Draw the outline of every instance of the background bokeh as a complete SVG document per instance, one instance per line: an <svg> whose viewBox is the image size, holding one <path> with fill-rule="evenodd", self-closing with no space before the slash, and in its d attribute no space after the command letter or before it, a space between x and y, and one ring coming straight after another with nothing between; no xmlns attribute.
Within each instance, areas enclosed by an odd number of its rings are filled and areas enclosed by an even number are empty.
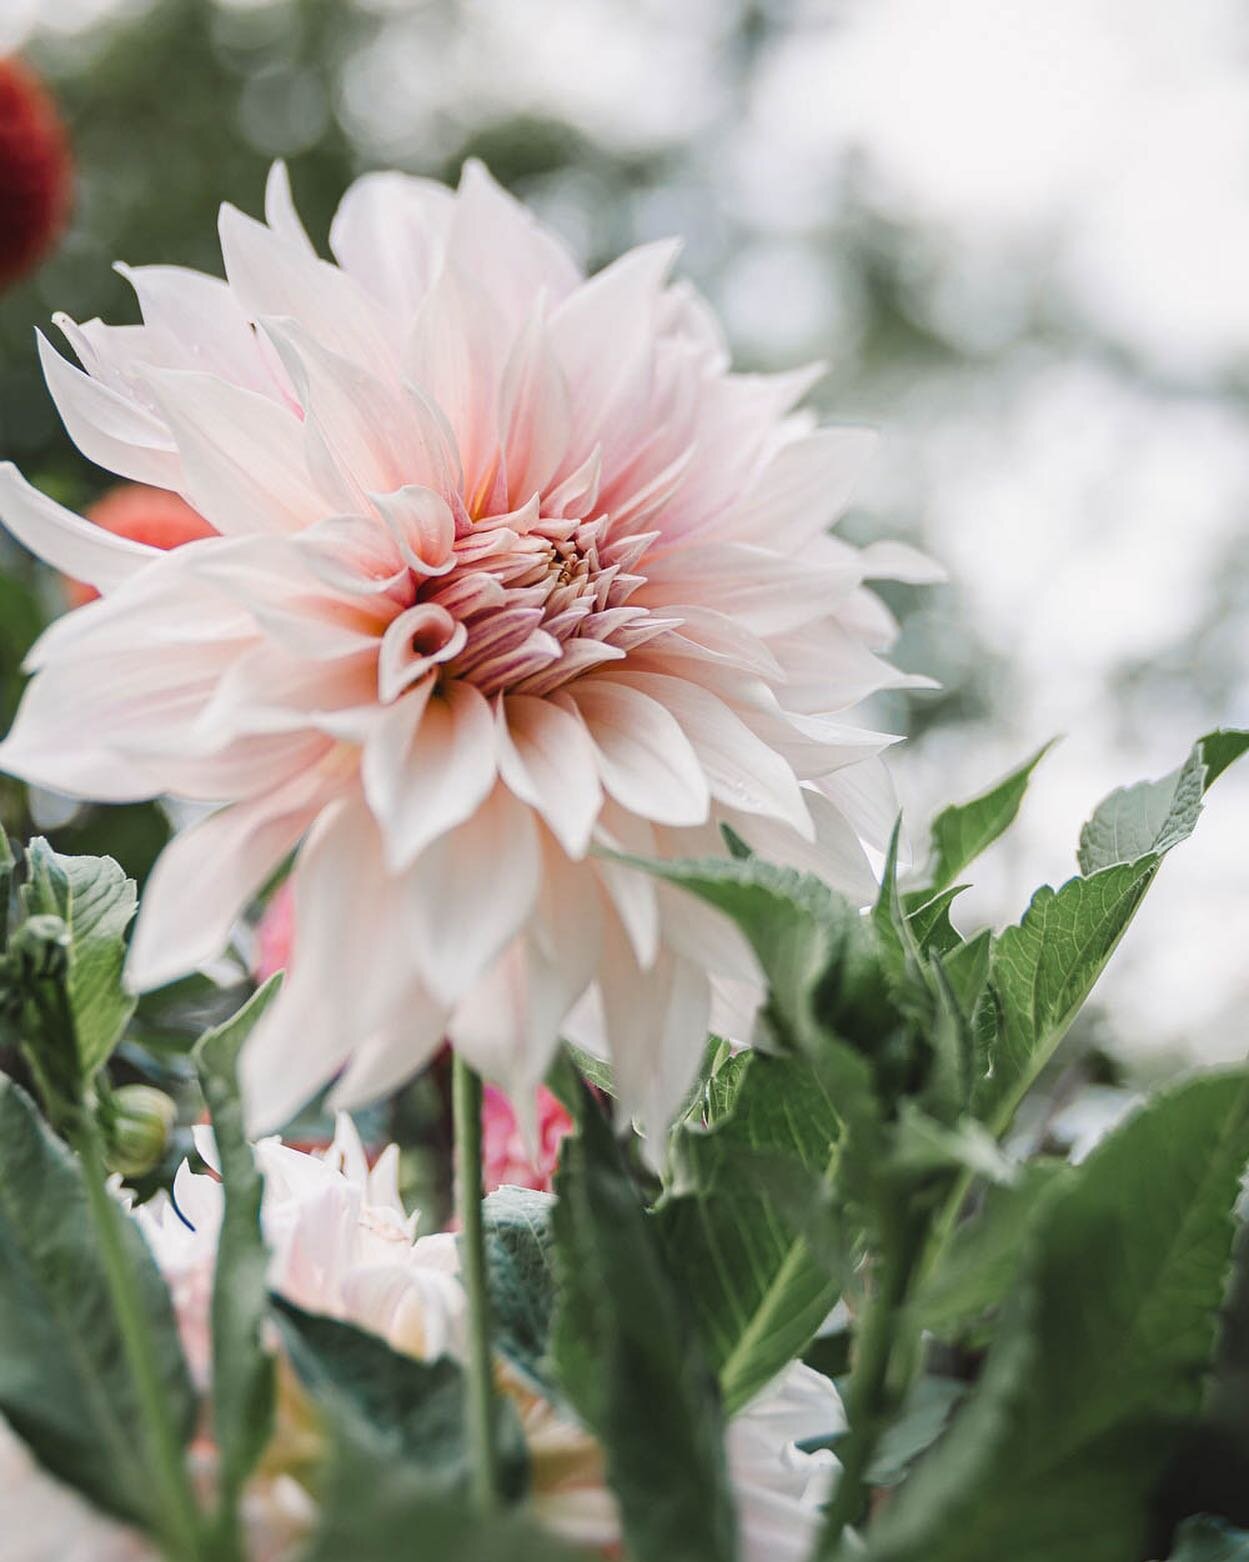
<svg viewBox="0 0 1249 1562"><path fill-rule="evenodd" d="M977 789L1057 732L1066 737L1040 770L1017 830L984 861L966 916L1015 917L1035 884L1069 874L1080 821L1111 786L1173 768L1198 733L1249 715L1249 8L1228 0L618 0L0 0L0 49L21 47L50 83L71 129L77 163L76 216L62 244L35 277L0 300L0 451L56 496L80 505L104 485L63 436L36 370L32 331L56 310L123 321L137 316L114 259L219 268L214 215L222 198L257 212L269 160L285 157L310 231L321 238L338 195L353 173L382 164L453 179L465 155L478 154L594 267L631 243L674 232L685 236L684 268L715 301L744 366L778 367L820 357L830 369L815 398L828 415L881 424L887 439L846 528L915 538L948 566L950 585L890 596L904 623L897 659L941 679L941 692L891 697L872 718L910 736L894 764L915 837L932 807ZM1249 779L1231 773L1212 796L1206 827L1177 854L1108 977L1089 1040L1136 1071L1244 1054L1249 990ZM36 798L35 813L68 850L110 849L141 874L166 828L153 809L68 811ZM19 656L58 593L10 550L0 582L1 715L13 708ZM6 820L22 829L27 800L4 795Z"/></svg>

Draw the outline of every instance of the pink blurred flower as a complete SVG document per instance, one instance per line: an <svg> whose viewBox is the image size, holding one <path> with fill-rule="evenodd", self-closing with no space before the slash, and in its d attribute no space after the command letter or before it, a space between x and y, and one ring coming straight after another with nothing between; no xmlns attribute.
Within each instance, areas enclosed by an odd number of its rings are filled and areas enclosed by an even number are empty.
<svg viewBox="0 0 1249 1562"><path fill-rule="evenodd" d="M276 890L263 911L257 928L254 973L257 982L262 983L277 972L291 970L295 932L294 917L294 893L288 878Z"/></svg>
<svg viewBox="0 0 1249 1562"><path fill-rule="evenodd" d="M517 1100L541 1082L561 1033L611 1058L623 1111L660 1130L680 1102L711 1029L746 1035L759 991L747 946L714 912L612 859L611 851L671 857L722 851L722 822L769 858L810 868L862 900L874 887L862 841L882 846L896 810L878 754L891 739L858 728L846 713L872 690L909 681L878 659L895 626L865 580L933 578L929 564L897 544L858 549L828 534L873 443L862 428L821 428L795 408L815 374L735 375L709 308L686 284L669 282L676 246L648 244L587 280L557 240L470 162L457 192L397 174L368 175L349 190L330 231L338 266L319 260L298 219L280 166L266 192L267 226L225 206L220 223L227 281L163 266L130 270L144 326L61 323L83 370L40 343L49 389L82 451L126 477L176 491L221 534L164 552L85 524L0 466L0 510L14 535L105 597L52 625L31 655L35 674L0 759L14 775L73 794L115 801L161 794L227 805L173 840L149 880L127 970L136 990L161 985L218 954L239 914L290 851L301 957L241 1059L252 1123L276 1126L336 1074L336 1103L359 1104L395 1088L447 1039Z"/></svg>
<svg viewBox="0 0 1249 1562"><path fill-rule="evenodd" d="M536 1093L536 1155L530 1153L513 1107L505 1093L488 1085L483 1094L483 1183L487 1193L505 1184L543 1191L550 1191L562 1141L572 1130L572 1118L548 1087L539 1086Z"/></svg>

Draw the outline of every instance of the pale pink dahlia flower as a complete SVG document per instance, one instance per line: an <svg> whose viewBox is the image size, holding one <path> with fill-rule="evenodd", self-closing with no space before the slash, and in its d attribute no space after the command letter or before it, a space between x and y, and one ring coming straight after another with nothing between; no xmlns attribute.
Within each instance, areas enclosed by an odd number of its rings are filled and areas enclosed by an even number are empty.
<svg viewBox="0 0 1249 1562"><path fill-rule="evenodd" d="M217 955L242 909L291 850L300 957L242 1060L253 1124L275 1126L334 1075L340 1104L376 1097L415 1071L447 1035L477 1069L521 1096L541 1079L562 1028L611 1056L624 1110L658 1127L679 1103L712 1022L740 1034L743 1021L711 1005L750 988L753 966L726 922L593 849L671 856L720 850L723 821L770 858L807 865L857 897L872 890L864 847L888 830L894 808L876 756L888 740L851 724L844 713L872 689L905 681L877 657L894 626L865 578L930 578L926 563L894 544L859 550L827 534L871 445L861 428L823 428L792 410L814 375L734 375L709 309L687 285L668 282L676 245L645 245L587 280L557 240L470 162L457 192L398 174L367 175L347 192L330 234L337 265L318 259L294 212L282 168L269 180L266 226L224 206L220 226L227 281L165 266L128 271L144 312L142 327L60 321L83 370L40 343L49 386L70 432L86 455L125 477L176 491L220 534L167 552L95 529L0 468L0 512L11 531L57 568L104 593L51 627L30 655L34 676L0 762L28 781L106 801L164 795L225 805L170 844L149 883L128 966L134 988L158 986Z"/></svg>

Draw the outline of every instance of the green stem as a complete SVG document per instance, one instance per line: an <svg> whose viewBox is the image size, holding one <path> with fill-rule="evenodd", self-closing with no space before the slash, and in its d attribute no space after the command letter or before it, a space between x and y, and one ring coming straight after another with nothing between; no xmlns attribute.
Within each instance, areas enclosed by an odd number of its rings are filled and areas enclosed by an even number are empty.
<svg viewBox="0 0 1249 1562"><path fill-rule="evenodd" d="M167 1555L179 1562L194 1562L202 1555L200 1519L181 1444L149 1345L147 1324L132 1270L123 1243L121 1221L126 1217L107 1188L107 1175L98 1129L85 1111L72 1138L82 1163L89 1205L98 1240L109 1290L146 1433L147 1453L159 1500L162 1537Z"/></svg>
<svg viewBox="0 0 1249 1562"><path fill-rule="evenodd" d="M814 1562L833 1562L839 1555L845 1528L859 1521L867 1505L869 1471L881 1437L897 1404L889 1387L891 1361L900 1336L903 1305L907 1297L921 1245L896 1209L881 1211L881 1259L876 1290L869 1303L858 1338L847 1400L848 1432L836 1450L842 1466Z"/></svg>
<svg viewBox="0 0 1249 1562"><path fill-rule="evenodd" d="M467 1375L469 1440L473 1453L474 1497L482 1511L494 1511L501 1502L498 1450L496 1444L493 1370L482 1203L482 1087L480 1078L456 1052L453 1067L453 1109L459 1214L462 1232L463 1277L468 1300Z"/></svg>

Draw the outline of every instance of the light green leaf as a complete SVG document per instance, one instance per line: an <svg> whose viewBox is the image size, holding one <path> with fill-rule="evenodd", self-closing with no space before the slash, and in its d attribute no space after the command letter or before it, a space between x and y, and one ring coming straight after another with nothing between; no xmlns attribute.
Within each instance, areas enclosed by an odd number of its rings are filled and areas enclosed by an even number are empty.
<svg viewBox="0 0 1249 1562"><path fill-rule="evenodd" d="M938 815L932 824L930 864L926 876L930 890L943 890L1011 826L1017 815L1033 771L1052 746L1052 742L1042 747L1027 761L984 792L966 803L949 806Z"/></svg>
<svg viewBox="0 0 1249 1562"><path fill-rule="evenodd" d="M44 838L34 838L27 847L27 879L20 892L24 914L60 916L70 931L70 947L67 986L83 1078L87 1081L110 1056L135 1008L135 999L124 992L121 977L125 954L125 933L137 907L135 885L112 858L63 856L55 853Z"/></svg>
<svg viewBox="0 0 1249 1562"><path fill-rule="evenodd" d="M890 1487L899 1484L916 1458L933 1444L944 1430L955 1407L967 1393L969 1385L960 1380L931 1375L917 1379L898 1415L881 1439L867 1475L868 1483L874 1487Z"/></svg>
<svg viewBox="0 0 1249 1562"><path fill-rule="evenodd" d="M1235 1202L1249 1151L1249 1074L1239 1070L1203 1076L1159 1096L1103 1142L1044 1209L1032 1232L1032 1253L1004 1307L982 1379L947 1434L873 1523L868 1535L871 1562L1125 1562L1143 1556L1150 1490L1201 1406L1227 1276Z"/></svg>
<svg viewBox="0 0 1249 1562"><path fill-rule="evenodd" d="M654 1215L673 1270L695 1313L704 1348L718 1375L728 1414L742 1407L809 1342L835 1302L843 1278L811 1245L803 1222L795 1217L770 1174L781 1168L760 1161L788 1158L799 1179L796 1190L811 1214L817 1213L821 1189L828 1189L837 1158L838 1118L825 1084L804 1060L745 1053L730 1059L712 1079L714 1119L708 1129L684 1128L673 1139L674 1192Z"/></svg>
<svg viewBox="0 0 1249 1562"><path fill-rule="evenodd" d="M1202 808L1205 793L1216 778L1249 748L1249 731L1218 730L1199 740L1182 766L1160 780L1140 783L1114 791L1102 802L1081 832L1079 855L1080 872L1086 876L1114 864L1133 862L1149 855L1160 856L1191 835Z"/></svg>
<svg viewBox="0 0 1249 1562"><path fill-rule="evenodd" d="M224 1188L224 1209L218 1244L212 1302L213 1389L212 1404L214 1438L219 1452L218 1495L222 1525L232 1531L239 1494L270 1436L274 1409L274 1363L262 1340L268 1310L267 1255L261 1229L263 1182L246 1135L237 1077L237 1061L241 1046L281 986L280 973L269 980L229 1021L205 1034L194 1049L203 1094L209 1107Z"/></svg>
<svg viewBox="0 0 1249 1562"><path fill-rule="evenodd" d="M553 1333L553 1355L562 1389L603 1446L610 1484L620 1504L625 1548L634 1562L731 1562L736 1555L735 1520L723 1451L723 1420L715 1377L705 1360L678 1285L666 1267L657 1231L642 1207L612 1134L592 1100L582 1099L579 1132L565 1142L557 1180L554 1219L560 1304Z"/></svg>
<svg viewBox="0 0 1249 1562"><path fill-rule="evenodd" d="M1204 1516L1190 1519L1180 1526L1169 1562L1249 1562L1249 1532L1235 1529L1216 1519Z"/></svg>
<svg viewBox="0 0 1249 1562"><path fill-rule="evenodd" d="M45 1467L105 1510L152 1530L158 1526L158 1495L144 1456L146 1432L95 1235L79 1164L45 1126L31 1102L15 1084L0 1075L0 1412ZM147 1321L149 1346L179 1435L189 1438L197 1414L168 1293L136 1224L118 1221Z"/></svg>
<svg viewBox="0 0 1249 1562"><path fill-rule="evenodd" d="M910 1304L918 1326L945 1338L953 1337L1002 1302L1028 1249L1032 1226L1044 1204L1076 1173L1063 1161L1034 1161L1021 1168L1019 1178L1012 1187L990 1187L978 1212L957 1228L938 1268L927 1278Z"/></svg>

